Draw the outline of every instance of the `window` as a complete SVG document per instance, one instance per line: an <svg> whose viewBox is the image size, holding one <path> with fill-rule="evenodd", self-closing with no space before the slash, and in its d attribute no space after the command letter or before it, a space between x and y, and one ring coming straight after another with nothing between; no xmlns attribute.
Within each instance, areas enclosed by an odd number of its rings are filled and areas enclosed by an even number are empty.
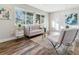
<svg viewBox="0 0 79 59"><path fill-rule="evenodd" d="M33 24L33 13L27 12L26 15L26 24Z"/></svg>

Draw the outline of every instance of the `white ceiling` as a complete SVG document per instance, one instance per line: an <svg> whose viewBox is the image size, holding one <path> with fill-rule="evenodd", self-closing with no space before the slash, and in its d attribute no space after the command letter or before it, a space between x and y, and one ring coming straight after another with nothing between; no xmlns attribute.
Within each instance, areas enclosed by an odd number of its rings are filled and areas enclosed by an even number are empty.
<svg viewBox="0 0 79 59"><path fill-rule="evenodd" d="M74 8L79 7L79 4L28 4L31 6L39 9L47 12L53 12L63 10Z"/></svg>

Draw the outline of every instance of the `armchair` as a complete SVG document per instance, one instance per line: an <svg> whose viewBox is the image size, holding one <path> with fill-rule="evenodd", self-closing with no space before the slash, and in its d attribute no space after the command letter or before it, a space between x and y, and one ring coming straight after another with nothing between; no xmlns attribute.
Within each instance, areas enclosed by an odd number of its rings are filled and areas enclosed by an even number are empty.
<svg viewBox="0 0 79 59"><path fill-rule="evenodd" d="M74 41L78 33L77 32L78 32L78 29L67 29L67 30L63 30L63 31L62 30L60 34L59 37L54 37L53 35L52 38L49 38L49 36L48 36L48 39L52 44L54 46L58 54L63 54L63 53L67 53L67 50L69 46L71 46ZM57 40L57 41L56 40ZM68 53L69 53L69 52Z"/></svg>

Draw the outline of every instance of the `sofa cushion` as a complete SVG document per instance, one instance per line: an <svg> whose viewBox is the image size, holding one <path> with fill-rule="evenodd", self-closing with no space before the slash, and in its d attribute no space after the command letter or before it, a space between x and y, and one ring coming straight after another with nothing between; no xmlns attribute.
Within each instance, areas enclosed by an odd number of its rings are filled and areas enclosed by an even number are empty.
<svg viewBox="0 0 79 59"><path fill-rule="evenodd" d="M30 30L33 30L40 29L40 26L38 25L32 25L31 27L30 25Z"/></svg>
<svg viewBox="0 0 79 59"><path fill-rule="evenodd" d="M39 29L35 30L29 31L33 33L37 32L41 32L41 30Z"/></svg>
<svg viewBox="0 0 79 59"><path fill-rule="evenodd" d="M44 33L43 31L39 29L40 30L34 30L30 31L30 35L28 36L32 36Z"/></svg>

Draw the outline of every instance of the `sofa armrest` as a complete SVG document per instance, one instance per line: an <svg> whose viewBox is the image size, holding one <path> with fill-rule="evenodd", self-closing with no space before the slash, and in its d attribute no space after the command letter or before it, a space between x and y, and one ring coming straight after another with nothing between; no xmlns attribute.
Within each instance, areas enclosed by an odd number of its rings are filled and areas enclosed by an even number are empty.
<svg viewBox="0 0 79 59"><path fill-rule="evenodd" d="M25 27L24 29L24 33L25 35L30 34L30 27Z"/></svg>

